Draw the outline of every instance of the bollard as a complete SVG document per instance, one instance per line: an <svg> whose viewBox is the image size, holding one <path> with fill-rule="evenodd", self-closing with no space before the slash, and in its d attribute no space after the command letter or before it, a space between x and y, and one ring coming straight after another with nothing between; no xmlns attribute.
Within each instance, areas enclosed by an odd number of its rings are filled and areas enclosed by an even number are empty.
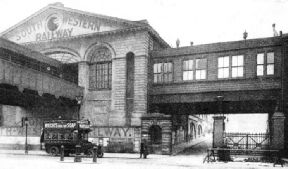
<svg viewBox="0 0 288 169"><path fill-rule="evenodd" d="M80 145L76 145L76 154L74 160L74 162L81 162L82 161L80 152L81 148L81 146Z"/></svg>
<svg viewBox="0 0 288 169"><path fill-rule="evenodd" d="M93 163L97 163L97 146L94 146L93 149Z"/></svg>
<svg viewBox="0 0 288 169"><path fill-rule="evenodd" d="M61 154L60 161L64 161L64 145L62 145L61 148Z"/></svg>

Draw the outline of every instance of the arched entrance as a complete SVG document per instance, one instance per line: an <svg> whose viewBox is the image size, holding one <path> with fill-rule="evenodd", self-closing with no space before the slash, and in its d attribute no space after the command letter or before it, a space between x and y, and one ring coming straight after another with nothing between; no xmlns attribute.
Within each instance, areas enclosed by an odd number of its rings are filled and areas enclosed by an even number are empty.
<svg viewBox="0 0 288 169"><path fill-rule="evenodd" d="M198 137L201 137L202 133L202 126L200 125L198 125Z"/></svg>
<svg viewBox="0 0 288 169"><path fill-rule="evenodd" d="M149 153L158 154L171 154L172 150L172 120L170 115L166 115L158 113L151 113L153 114L149 114L142 117L141 141L146 140L147 140L148 144L150 147Z"/></svg>
<svg viewBox="0 0 288 169"><path fill-rule="evenodd" d="M192 121L190 124L190 140L192 140L196 138L196 130L195 125Z"/></svg>

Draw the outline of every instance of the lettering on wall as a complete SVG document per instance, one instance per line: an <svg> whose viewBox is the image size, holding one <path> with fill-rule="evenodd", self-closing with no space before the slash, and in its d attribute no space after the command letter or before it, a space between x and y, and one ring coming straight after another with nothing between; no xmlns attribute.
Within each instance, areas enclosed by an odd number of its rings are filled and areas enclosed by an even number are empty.
<svg viewBox="0 0 288 169"><path fill-rule="evenodd" d="M101 22L95 19L91 18L86 18L74 16L68 16L70 15L65 16L60 13L52 13L54 14L51 14L47 17L41 18L43 19L36 21L34 21L34 23L29 22L28 21L24 27L22 26L13 39L14 39L19 42L26 41L28 40L26 39L31 39L31 41L42 41L56 39L65 38L73 36L80 34L85 34L85 30L90 31L86 33L97 32L99 32L101 27Z"/></svg>
<svg viewBox="0 0 288 169"><path fill-rule="evenodd" d="M89 137L94 138L110 138L111 141L133 141L135 136L135 128L123 127L93 127Z"/></svg>
<svg viewBox="0 0 288 169"><path fill-rule="evenodd" d="M20 136L25 137L26 135L26 128L24 127L0 127L0 136ZM35 126L31 126L27 128L27 135L30 136L36 136L40 137L41 133L40 134L41 130L40 127Z"/></svg>

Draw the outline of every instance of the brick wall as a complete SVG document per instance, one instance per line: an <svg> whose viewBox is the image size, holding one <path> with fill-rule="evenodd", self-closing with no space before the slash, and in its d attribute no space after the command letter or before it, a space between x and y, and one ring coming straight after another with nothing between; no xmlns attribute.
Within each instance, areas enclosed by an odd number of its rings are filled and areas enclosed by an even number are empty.
<svg viewBox="0 0 288 169"><path fill-rule="evenodd" d="M153 84L149 91L151 95L171 94L184 93L199 93L204 92L227 91L259 90L281 89L281 47L277 46L267 46L265 47L250 48L236 49L228 49L221 51L213 52L209 51L209 52L202 51L202 53L196 53L191 48L190 55L188 51L184 54L180 52L173 54L172 51L170 57L167 52L160 52L153 55L152 63L150 67L149 73L152 78L151 81L153 80L153 63L165 61L172 61L174 66L173 78L173 82L164 84ZM244 55L244 77L238 78L218 79L218 57L223 56L234 56L236 55ZM183 60L191 59L195 59L197 58L207 58L207 79L201 80L183 81L183 73L182 68ZM275 75L268 77L267 76L261 77L257 77L256 73L257 59L257 53L261 53L263 52L274 52L275 60ZM174 50L180 50L179 48ZM161 58L161 53L163 55ZM195 50L197 51L197 47Z"/></svg>

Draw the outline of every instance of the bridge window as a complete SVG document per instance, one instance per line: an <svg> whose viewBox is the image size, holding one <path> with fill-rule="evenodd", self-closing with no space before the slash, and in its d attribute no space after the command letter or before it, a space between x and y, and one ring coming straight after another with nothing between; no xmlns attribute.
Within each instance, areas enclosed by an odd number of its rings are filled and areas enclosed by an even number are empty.
<svg viewBox="0 0 288 169"><path fill-rule="evenodd" d="M196 59L196 80L205 79L206 79L206 74L207 64L207 60L206 58L204 59Z"/></svg>
<svg viewBox="0 0 288 169"><path fill-rule="evenodd" d="M91 60L91 64L89 67L89 88L92 89L111 89L112 77L112 61L111 53L109 49L105 47L100 47L92 53Z"/></svg>
<svg viewBox="0 0 288 169"><path fill-rule="evenodd" d="M218 60L218 78L230 78L230 77L234 78L243 77L244 71L244 57L243 55L240 55L236 56L231 56L231 59L230 56L219 57ZM232 60L231 62L229 61ZM231 72L231 76L230 74Z"/></svg>
<svg viewBox="0 0 288 169"><path fill-rule="evenodd" d="M232 56L232 78L237 77L243 77L243 55L239 55L241 56Z"/></svg>
<svg viewBox="0 0 288 169"><path fill-rule="evenodd" d="M272 75L274 75L274 53L272 52L268 53L267 52L266 58L264 53L261 53L257 54L257 76ZM266 75L265 73L266 71Z"/></svg>
<svg viewBox="0 0 288 169"><path fill-rule="evenodd" d="M218 60L218 78L229 78L229 56L224 56L226 57L219 57Z"/></svg>
<svg viewBox="0 0 288 169"><path fill-rule="evenodd" d="M183 79L184 81L189 80L193 80L193 60L187 60L183 62Z"/></svg>
<svg viewBox="0 0 288 169"><path fill-rule="evenodd" d="M172 82L173 80L173 66L172 62L168 62L166 63L158 63L154 64L154 83L165 83Z"/></svg>

